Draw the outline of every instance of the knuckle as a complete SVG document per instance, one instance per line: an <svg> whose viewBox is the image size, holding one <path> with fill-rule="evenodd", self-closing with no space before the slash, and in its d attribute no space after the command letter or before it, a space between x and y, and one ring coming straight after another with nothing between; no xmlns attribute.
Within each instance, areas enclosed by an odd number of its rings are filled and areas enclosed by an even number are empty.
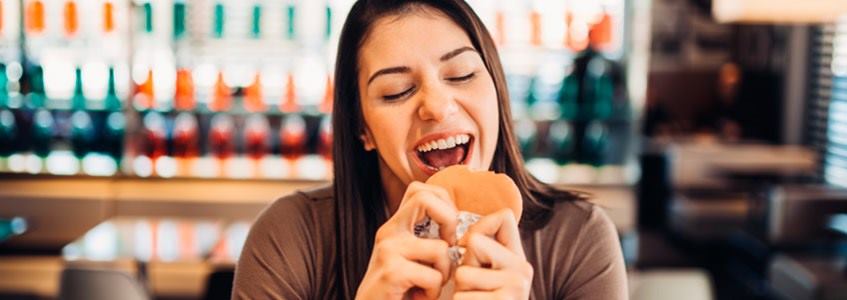
<svg viewBox="0 0 847 300"><path fill-rule="evenodd" d="M391 252L391 248L390 244L386 242L383 242L378 244L374 247L373 254L375 260L378 264L382 265L386 265L389 261L389 257Z"/></svg>
<svg viewBox="0 0 847 300"><path fill-rule="evenodd" d="M379 244L388 243L393 239L397 232L396 228L393 221L389 220L389 221L378 229L375 235L375 243Z"/></svg>
<svg viewBox="0 0 847 300"><path fill-rule="evenodd" d="M450 247L448 243L446 241L440 239L434 240L433 241L434 249L440 252L446 252L449 247Z"/></svg>
<svg viewBox="0 0 847 300"><path fill-rule="evenodd" d="M534 273L534 269L532 265L528 262L524 261L521 265L519 270L521 275L525 278L532 278Z"/></svg>

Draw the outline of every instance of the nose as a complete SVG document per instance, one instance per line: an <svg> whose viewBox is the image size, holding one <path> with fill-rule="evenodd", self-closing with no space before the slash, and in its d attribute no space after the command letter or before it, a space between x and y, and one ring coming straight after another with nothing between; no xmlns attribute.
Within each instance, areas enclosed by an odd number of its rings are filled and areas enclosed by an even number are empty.
<svg viewBox="0 0 847 300"><path fill-rule="evenodd" d="M437 85L426 87L422 94L420 106L418 109L418 114L421 119L425 121L441 121L459 110L458 104L446 87Z"/></svg>

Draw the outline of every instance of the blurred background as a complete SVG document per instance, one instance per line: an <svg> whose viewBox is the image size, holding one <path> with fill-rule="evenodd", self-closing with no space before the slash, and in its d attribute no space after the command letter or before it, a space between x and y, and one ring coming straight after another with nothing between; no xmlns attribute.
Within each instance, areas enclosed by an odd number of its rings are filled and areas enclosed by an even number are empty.
<svg viewBox="0 0 847 300"><path fill-rule="evenodd" d="M331 180L333 68L338 34L353 0L1 0L0 5L0 299L228 299L235 264L253 219L264 206L286 193L326 184ZM847 0L475 0L469 1L495 39L506 70L515 128L527 166L536 177L561 187L584 191L609 214L618 229L629 272L632 299L847 299Z"/></svg>

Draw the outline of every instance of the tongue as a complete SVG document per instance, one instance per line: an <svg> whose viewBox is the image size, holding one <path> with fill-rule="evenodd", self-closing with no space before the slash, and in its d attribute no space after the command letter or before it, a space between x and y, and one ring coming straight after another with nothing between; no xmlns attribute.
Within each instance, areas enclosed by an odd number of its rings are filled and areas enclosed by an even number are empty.
<svg viewBox="0 0 847 300"><path fill-rule="evenodd" d="M428 165L438 169L457 164L459 164L465 155L465 149L462 147L455 147L450 149L444 150L433 150L425 153L421 153L422 160Z"/></svg>

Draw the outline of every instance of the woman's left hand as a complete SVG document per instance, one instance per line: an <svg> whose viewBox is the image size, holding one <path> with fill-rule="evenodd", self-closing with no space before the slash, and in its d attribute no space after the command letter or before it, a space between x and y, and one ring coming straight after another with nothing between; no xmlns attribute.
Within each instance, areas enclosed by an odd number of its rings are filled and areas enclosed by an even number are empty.
<svg viewBox="0 0 847 300"><path fill-rule="evenodd" d="M470 227L458 244L466 248L462 263L456 270L454 274L455 284L455 292L454 299L528 299L533 277L533 268L526 258L521 241L516 219L511 209L504 209L496 213L483 217L475 224Z"/></svg>

